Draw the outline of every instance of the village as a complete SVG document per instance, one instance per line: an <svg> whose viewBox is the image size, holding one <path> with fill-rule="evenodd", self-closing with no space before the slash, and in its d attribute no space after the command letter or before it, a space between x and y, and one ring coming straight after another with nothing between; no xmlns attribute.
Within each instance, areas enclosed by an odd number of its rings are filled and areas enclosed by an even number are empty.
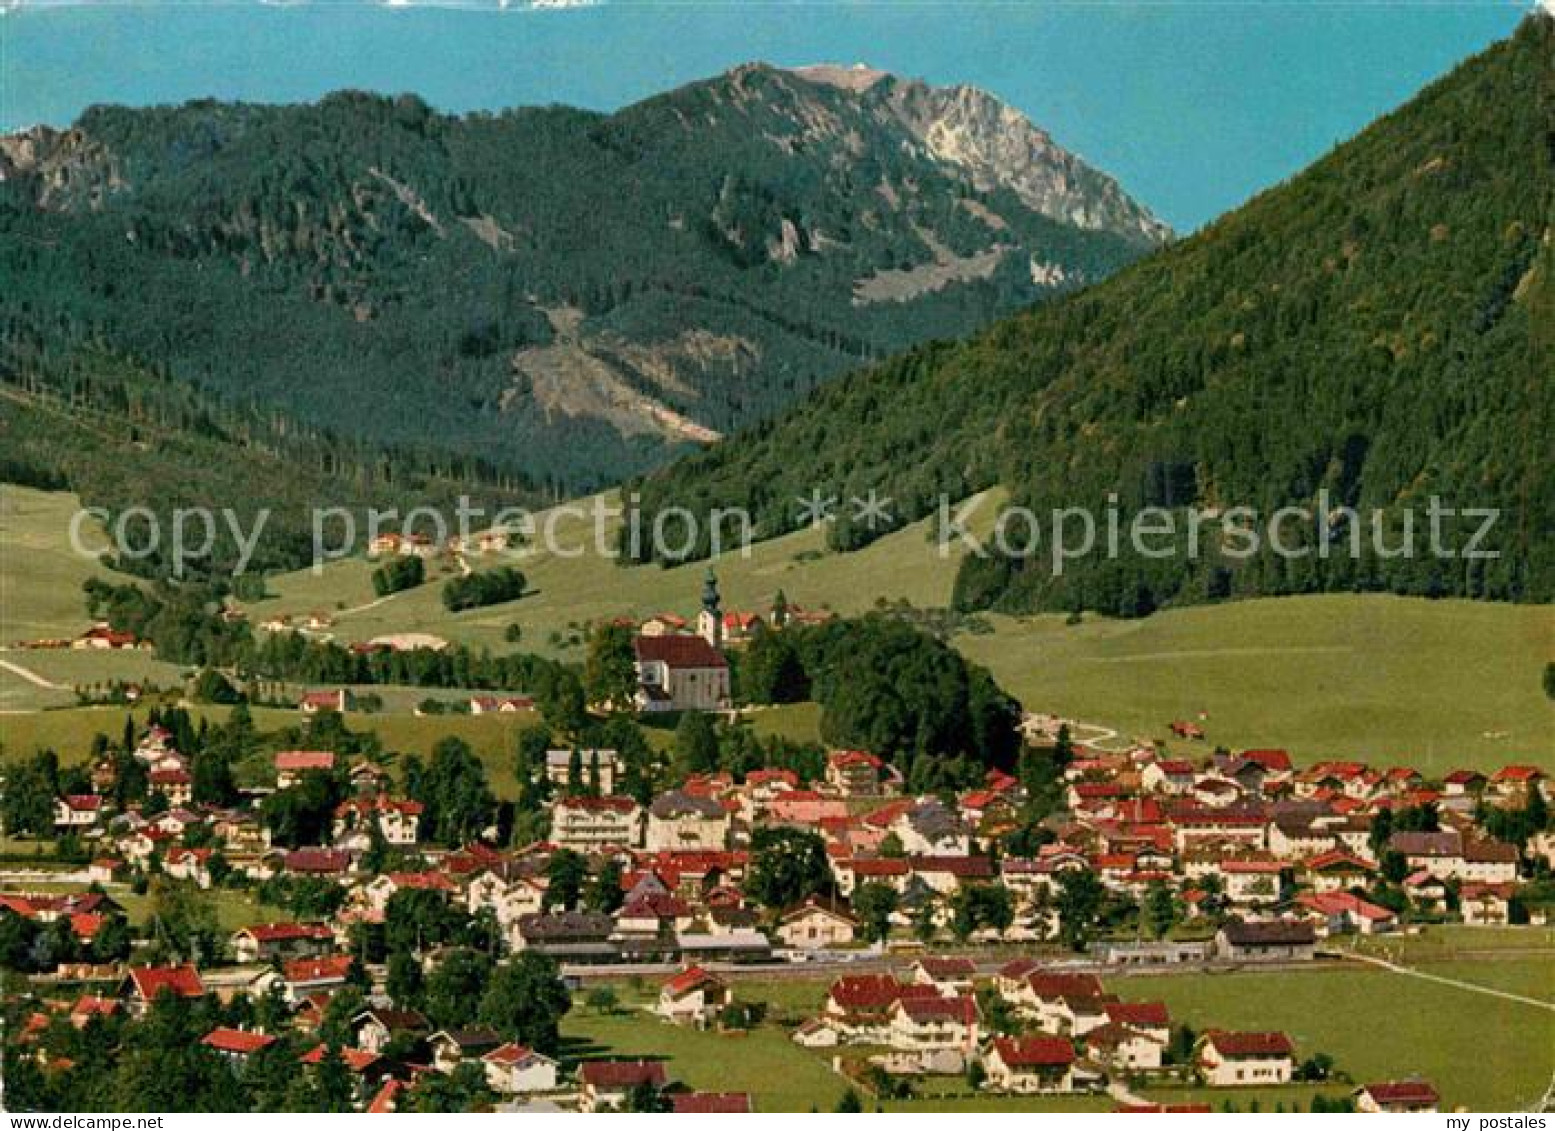
<svg viewBox="0 0 1555 1131"><path fill-rule="evenodd" d="M1076 741L1073 721L1027 713L1021 767L988 768L974 787L914 793L893 761L869 749L828 749L805 768L695 769L649 794L624 752L602 745L555 745L533 753L522 774L538 835L499 835L480 818L450 844L447 792L409 781L384 761L325 746L269 753L267 780L223 806L199 798L201 767L161 722L132 730L52 802L52 837L75 863L55 875L7 864L0 902L0 963L8 969L6 1065L42 1089L79 1071L87 1034L174 1016L253 1100L271 1076L298 1077L345 1111L435 1110L437 1104L511 1110L751 1111L764 1107L759 1093L698 1091L676 1080L659 1057L568 1056L557 1026L568 1010L632 1015L651 1049L654 1025L737 1035L774 1027L844 1084L843 1109L911 1097L949 1081L981 1098L1035 1101L1091 1096L1119 1111L1212 1110L1208 1097L1328 1083L1339 1109L1382 1112L1451 1110L1462 1100L1420 1075L1353 1080L1324 1048L1304 1047L1278 1026L1186 1025L1163 1002L1128 992L1139 973L1299 971L1354 959L1358 946L1447 929L1532 930L1549 923L1555 832L1549 819L1550 777L1531 763L1427 778L1408 767L1331 760L1299 767L1283 749L1208 749L1195 722L1172 721L1174 744ZM730 657L756 636L814 617L785 605L766 614L724 613L710 572L694 622L664 613L630 625L634 716L717 717L731 713ZM305 694L297 710L314 727L352 708L345 689ZM227 929L188 911L191 898L235 898L240 922ZM472 695L471 714L533 711L527 694ZM782 1016L746 989L789 979ZM125 904L149 899L156 929L130 928ZM1026 821L1037 789L1051 796L1041 821ZM127 775L143 779L141 799L121 804ZM1152 1098L1162 1085L1194 1089L1180 1102Z"/></svg>

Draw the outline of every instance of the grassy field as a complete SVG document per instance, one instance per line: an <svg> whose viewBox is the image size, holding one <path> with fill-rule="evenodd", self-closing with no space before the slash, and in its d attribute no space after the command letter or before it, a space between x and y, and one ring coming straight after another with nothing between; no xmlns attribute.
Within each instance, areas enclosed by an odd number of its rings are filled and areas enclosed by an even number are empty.
<svg viewBox="0 0 1555 1131"><path fill-rule="evenodd" d="M1164 1000L1177 1020L1202 1028L1282 1029L1294 1040L1301 1056L1325 1051L1358 1083L1418 1074L1435 1082L1447 1106L1483 1111L1517 1110L1541 1096L1555 1069L1555 1012L1376 970L1326 969L1300 972L1114 978L1108 987L1128 1000ZM1436 972L1501 988L1548 986L1555 977L1555 959L1547 956L1452 964L1429 968ZM1164 1101L1182 1102L1176 1089L1145 1092Z"/></svg>
<svg viewBox="0 0 1555 1131"><path fill-rule="evenodd" d="M1325 1051L1356 1084L1420 1074L1437 1084L1448 1106L1481 1111L1515 1110L1540 1097L1555 1068L1555 1013L1458 989L1368 969L1323 967L1299 972L1109 976L1106 987L1126 1000L1166 1001L1174 1018L1198 1028L1281 1029L1292 1037L1302 1057ZM655 1056L667 1059L670 1074L697 1089L752 1091L762 1111L830 1110L844 1085L830 1067L831 1050L806 1051L790 1042L784 1027L814 1013L825 991L826 979L736 980L735 998L769 1002L769 1021L749 1037L728 1037L670 1026L643 1012L657 986L652 978L636 984L616 983L622 1011L602 1016L579 1001L563 1025L570 1057ZM890 1110L945 1111L1106 1111L1112 1102L1102 1097L1007 1098L968 1094L960 1079L924 1080L918 1097L909 1103L884 1105ZM1555 979L1555 950L1537 956L1421 964L1423 970L1488 986L1547 998ZM1234 1103L1239 1110L1308 1107L1314 1094L1345 1096L1353 1085L1336 1082L1269 1089L1223 1090L1164 1084L1142 1089L1147 1098L1166 1103ZM1523 932L1496 932L1502 950L1527 941Z"/></svg>
<svg viewBox="0 0 1555 1131"><path fill-rule="evenodd" d="M777 1021L796 1021L816 1011L827 983L813 980L738 981L734 990L738 1000L769 1002L769 1021L746 1036L720 1035L665 1023L642 1010L656 998L656 983L650 981L644 988L622 983L613 986L623 1006L618 1013L600 1014L578 1001L562 1025L567 1058L644 1057L666 1060L668 1075L700 1091L745 1091L754 1095L759 1112L831 1111L843 1094L847 1083L829 1067L832 1050L807 1050L795 1044ZM886 1111L1003 1111L1008 1112L1109 1111L1113 1102L1105 1097L1003 1097L969 1094L961 1078L936 1078L922 1082L922 1094L914 1100L882 1104ZM875 1106L866 1096L865 1109Z"/></svg>
<svg viewBox="0 0 1555 1131"><path fill-rule="evenodd" d="M331 563L319 573L305 570L269 579L267 588L273 595L248 607L256 622L281 614L333 613L337 636L355 641L395 632L427 632L472 645L505 650L504 630L514 622L522 628L522 648L565 656L581 650L569 642L587 622L622 615L668 612L690 617L697 610L706 563L673 568L624 568L595 551L597 544L612 548L618 523L606 522L601 543L591 511L585 518L557 511L553 552L534 548L470 559L476 568L507 561L524 571L531 591L515 602L450 615L441 604L441 582L459 571L450 561L433 562L427 584L380 601L374 598L370 579L374 564L360 558ZM798 605L850 613L866 610L879 599L905 599L925 608L947 605L960 557L956 552L942 558L928 539L928 522L907 527L854 554L826 552L823 530L812 529L753 545L748 555L728 554L714 563L726 609L766 609L780 588ZM537 519L541 531L549 518Z"/></svg>
<svg viewBox="0 0 1555 1131"><path fill-rule="evenodd" d="M1246 602L1169 611L1138 621L1092 620L1069 627L1062 617L994 618L994 634L958 637L961 650L990 669L1029 708L1105 724L1128 736L1164 737L1170 720L1205 718L1208 745L1288 747L1303 762L1336 755L1413 766L1430 775L1457 767L1529 761L1550 765L1555 751L1555 707L1539 685L1545 663L1555 657L1555 609L1363 595L1327 595Z"/></svg>
<svg viewBox="0 0 1555 1131"><path fill-rule="evenodd" d="M1555 708L1539 686L1543 665L1555 656L1555 608L1364 596L1336 595L1253 601L1168 611L1140 621L1087 620L1070 626L1064 617L991 618L991 634L961 633L955 642L1033 710L1051 711L1115 729L1123 737L1162 737L1170 719L1203 717L1210 744L1287 746L1302 761L1338 756L1414 765L1428 773L1521 760L1550 764L1555 753ZM441 581L459 570L453 560L434 563L429 584L379 601L372 595L370 562L354 558L269 579L271 596L247 608L255 623L280 614L333 613L337 637L355 641L398 632L425 632L495 651L510 650L503 633L514 623L523 633L518 647L581 662L581 629L590 621L624 614L695 613L705 566L623 568L589 550L598 540L592 518L558 513L556 552L520 551L513 559L529 578L530 592L517 602L450 615L440 603ZM726 609L764 609L779 588L797 605L854 613L899 597L925 609L947 604L958 563L956 555L941 558L919 523L853 554L829 554L817 529L754 545L748 556L727 555L716 564ZM94 568L69 551L66 536L73 497L5 487L0 512L0 641L83 628L79 583ZM140 655L9 652L0 657L61 686L130 676L174 683L177 671ZM68 703L69 690L41 688L0 667L0 712ZM813 720L798 712L757 718L756 725L814 734ZM422 695L385 691L397 711ZM613 525L607 522L603 543L613 545ZM439 718L430 727L464 728ZM501 559L472 558L479 568Z"/></svg>
<svg viewBox="0 0 1555 1131"><path fill-rule="evenodd" d="M451 735L467 741L486 766L488 778L499 797L515 797L514 756L518 731L538 720L533 711L509 714L473 716L463 715L417 717L409 714L347 714L346 721L354 730L376 730L387 751L427 756L439 739ZM144 712L134 712L122 707L92 707L0 715L0 759L23 759L42 746L54 749L63 763L81 762L87 759L94 734L101 733L117 738L127 712L144 721ZM296 711L260 708L252 710L256 726L264 732L302 725L302 717ZM195 718L206 717L224 722L229 708L196 705L190 709Z"/></svg>
<svg viewBox="0 0 1555 1131"><path fill-rule="evenodd" d="M43 492L0 484L0 643L9 644L18 639L74 636L90 626L82 604L81 583L89 577L109 575L93 561L76 554L70 546L69 526L80 505L73 494ZM101 528L91 521L82 528L82 542L95 550L107 544Z"/></svg>

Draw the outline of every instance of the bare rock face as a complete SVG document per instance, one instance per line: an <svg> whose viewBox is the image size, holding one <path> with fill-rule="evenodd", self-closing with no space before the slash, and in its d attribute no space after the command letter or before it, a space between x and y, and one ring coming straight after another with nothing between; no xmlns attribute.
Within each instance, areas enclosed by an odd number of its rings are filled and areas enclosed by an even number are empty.
<svg viewBox="0 0 1555 1131"><path fill-rule="evenodd" d="M1171 237L1170 229L1124 192L1117 182L1062 147L1018 111L991 94L971 86L936 87L917 80L902 79L860 64L849 67L825 64L796 69L795 73L812 82L852 92L904 128L933 160L962 169L983 192L1004 186L1014 192L1027 206L1055 220L1088 230L1105 230L1155 243Z"/></svg>

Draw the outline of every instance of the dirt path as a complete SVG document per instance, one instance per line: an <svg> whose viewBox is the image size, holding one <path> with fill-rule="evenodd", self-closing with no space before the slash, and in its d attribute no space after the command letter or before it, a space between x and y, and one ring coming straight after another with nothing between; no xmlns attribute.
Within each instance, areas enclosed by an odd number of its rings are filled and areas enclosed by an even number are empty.
<svg viewBox="0 0 1555 1131"><path fill-rule="evenodd" d="M43 689L59 691L70 690L67 686L55 683L22 666L0 658L0 667Z"/></svg>
<svg viewBox="0 0 1555 1131"><path fill-rule="evenodd" d="M1393 973L1427 980L1473 992L1504 999L1550 1011L1555 1013L1555 1003L1488 987L1474 983L1429 973L1390 962L1377 957L1352 952L1345 954L1347 958L1379 967Z"/></svg>

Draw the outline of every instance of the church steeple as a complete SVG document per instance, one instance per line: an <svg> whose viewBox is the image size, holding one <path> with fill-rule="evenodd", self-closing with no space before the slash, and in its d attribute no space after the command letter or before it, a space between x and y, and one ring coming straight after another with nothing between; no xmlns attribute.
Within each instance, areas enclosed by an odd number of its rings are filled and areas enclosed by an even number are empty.
<svg viewBox="0 0 1555 1131"><path fill-rule="evenodd" d="M716 648L721 648L723 644L723 619L721 611L721 599L714 571L709 567L705 574L701 598L702 609L698 617L698 633L711 645Z"/></svg>

